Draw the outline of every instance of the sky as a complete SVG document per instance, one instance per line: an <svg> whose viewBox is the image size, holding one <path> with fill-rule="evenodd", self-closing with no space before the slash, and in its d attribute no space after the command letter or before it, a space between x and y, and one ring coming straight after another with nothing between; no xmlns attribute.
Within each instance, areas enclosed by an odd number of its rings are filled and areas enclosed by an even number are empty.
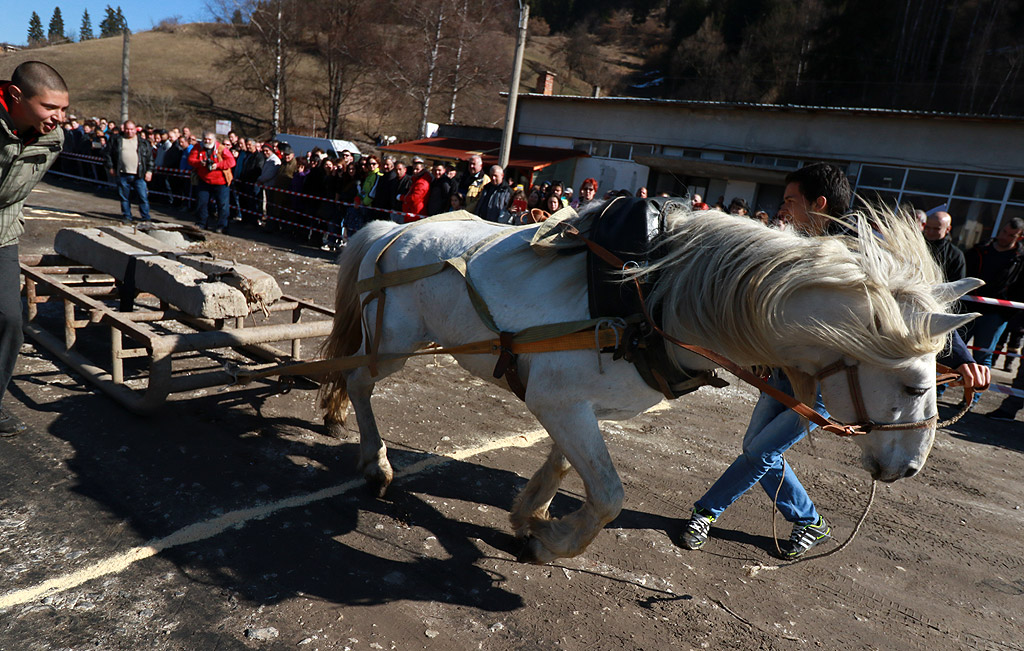
<svg viewBox="0 0 1024 651"><path fill-rule="evenodd" d="M106 6L121 7L132 32L147 31L166 18L177 16L182 23L209 21L210 15L207 9L207 0L177 0L171 4L152 0L52 0L46 3L30 0L26 2L19 0L0 0L3 17L0 21L0 41L20 45L26 45L29 22L33 11L39 15L45 33L48 29L55 7L60 7L66 34L79 32L84 11L88 9L94 34L98 37L100 21L104 19Z"/></svg>

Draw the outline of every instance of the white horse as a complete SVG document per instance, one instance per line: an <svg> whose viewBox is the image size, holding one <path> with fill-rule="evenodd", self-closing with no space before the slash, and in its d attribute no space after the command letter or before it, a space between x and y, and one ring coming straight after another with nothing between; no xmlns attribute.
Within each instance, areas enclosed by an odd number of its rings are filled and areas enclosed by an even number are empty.
<svg viewBox="0 0 1024 651"><path fill-rule="evenodd" d="M667 254L644 272L657 280L650 302L660 304L664 330L683 341L710 348L740 364L785 367L804 402L814 397L818 372L841 360L858 367L865 412L874 423L916 423L936 415L935 359L949 332L977 315L948 315L947 305L981 281L939 285L940 274L918 232L899 215L874 216L870 227L859 217L861 237L808 237L769 229L749 219L681 209L667 216ZM469 221L433 221L403 226L373 221L352 238L340 258L333 332L324 349L328 357L354 356L376 337L381 355L410 353L433 342L445 347L495 338L474 309L464 277L452 269L385 289L384 310L378 315L378 299L357 292L356 280L373 277L376 263L384 273L456 258L489 237L494 238L472 255L466 273L500 330L516 332L528 327L590 318L584 255L539 256L527 246L538 225L509 228L474 219ZM526 539L526 559L541 563L579 554L622 509L623 488L601 434L597 419L628 419L657 404L663 396L648 386L630 363L601 354L592 349L520 355L519 374L526 386L525 403L554 441L549 457L515 500L509 517L516 535ZM399 370L405 361L380 361L375 374L366 366L335 374L325 385L322 402L329 427L343 424L350 398L360 431L360 471L382 494L394 476L370 406L375 382ZM934 419L928 425L855 437L863 452L863 465L877 480L892 481L915 474L924 465L934 439ZM846 373L821 378L820 389L829 412L844 424L858 420ZM586 486L586 501L580 509L561 518L550 519L547 509L568 469L575 468ZM456 355L457 362L474 375L507 387L505 379L494 380L495 356ZM671 355L681 366L696 370L713 368L712 362L672 346Z"/></svg>

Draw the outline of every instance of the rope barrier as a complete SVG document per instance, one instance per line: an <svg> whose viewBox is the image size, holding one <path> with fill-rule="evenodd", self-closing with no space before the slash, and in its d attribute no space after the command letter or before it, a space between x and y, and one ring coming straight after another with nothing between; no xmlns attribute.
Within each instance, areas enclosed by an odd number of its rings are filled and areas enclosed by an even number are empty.
<svg viewBox="0 0 1024 651"><path fill-rule="evenodd" d="M995 305L1020 309L1024 309L1024 303L980 296L965 295L959 300L991 305Z"/></svg>

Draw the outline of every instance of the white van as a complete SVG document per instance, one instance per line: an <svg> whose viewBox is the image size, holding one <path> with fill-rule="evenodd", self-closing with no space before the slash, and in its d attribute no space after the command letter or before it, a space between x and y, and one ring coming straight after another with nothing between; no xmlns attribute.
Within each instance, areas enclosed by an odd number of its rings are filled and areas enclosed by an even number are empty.
<svg viewBox="0 0 1024 651"><path fill-rule="evenodd" d="M276 139L291 146L296 156L303 156L318 146L330 156L338 157L342 151L346 150L352 153L357 159L362 155L355 144L346 140L322 138L282 133L277 135Z"/></svg>

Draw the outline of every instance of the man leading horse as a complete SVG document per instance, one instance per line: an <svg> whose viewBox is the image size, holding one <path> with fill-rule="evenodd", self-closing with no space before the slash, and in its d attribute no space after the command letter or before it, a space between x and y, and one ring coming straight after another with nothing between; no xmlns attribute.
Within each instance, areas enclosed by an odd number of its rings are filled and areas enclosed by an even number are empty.
<svg viewBox="0 0 1024 651"><path fill-rule="evenodd" d="M743 438L742 452L705 494L694 505L692 514L681 535L682 544L692 550L700 549L707 543L710 528L728 507L758 482L784 517L793 524L791 537L778 547L785 559L796 559L830 536L832 529L826 519L818 513L813 502L789 465L784 462L783 454L817 425L803 422L799 415L762 392ZM783 211L797 230L812 236L839 235L844 228L843 218L849 210L852 192L844 172L833 165L816 163L791 173L786 178ZM975 363L959 335L953 330L951 352L939 362L954 368L963 376L965 388L984 390L990 383L989 367ZM795 392L783 369L773 368L768 384L790 395ZM822 415L828 417L819 389L813 409Z"/></svg>

